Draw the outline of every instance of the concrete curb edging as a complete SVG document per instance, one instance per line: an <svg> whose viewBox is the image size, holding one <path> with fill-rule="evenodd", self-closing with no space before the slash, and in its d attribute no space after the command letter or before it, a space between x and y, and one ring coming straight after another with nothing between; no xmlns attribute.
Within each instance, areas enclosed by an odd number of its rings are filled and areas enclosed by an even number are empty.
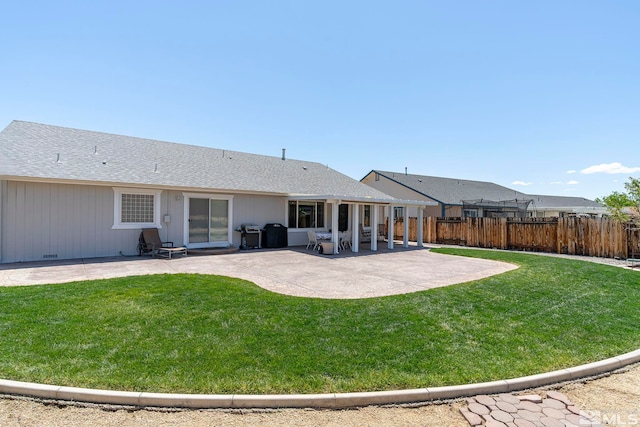
<svg viewBox="0 0 640 427"><path fill-rule="evenodd" d="M331 409L377 405L410 403L452 399L483 394L498 394L533 388L606 373L640 361L640 349L601 361L546 373L511 379L463 385L391 391L315 394L269 395L241 395L237 394L219 395L182 394L112 391L40 384L8 380L0 380L0 393L11 395L21 395L39 398L89 403L147 407L177 407L197 409L228 408L326 408Z"/></svg>

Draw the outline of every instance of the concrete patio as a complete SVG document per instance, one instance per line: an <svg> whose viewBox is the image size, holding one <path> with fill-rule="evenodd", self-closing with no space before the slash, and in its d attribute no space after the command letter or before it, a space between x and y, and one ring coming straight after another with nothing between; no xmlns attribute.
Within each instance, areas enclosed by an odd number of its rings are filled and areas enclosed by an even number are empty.
<svg viewBox="0 0 640 427"><path fill-rule="evenodd" d="M437 254L428 249L409 246L408 248L398 247L392 250L384 249L374 252L365 249L356 254L349 251L336 255L323 255L303 247L294 247L279 249L254 249L219 255L190 255L186 258L164 259L144 256L52 261L0 265L0 286L18 286L59 283L136 275L171 273L194 273L222 275L246 279L268 290L293 296L344 299L365 298L414 292L478 279L512 270L515 266L507 263Z"/></svg>

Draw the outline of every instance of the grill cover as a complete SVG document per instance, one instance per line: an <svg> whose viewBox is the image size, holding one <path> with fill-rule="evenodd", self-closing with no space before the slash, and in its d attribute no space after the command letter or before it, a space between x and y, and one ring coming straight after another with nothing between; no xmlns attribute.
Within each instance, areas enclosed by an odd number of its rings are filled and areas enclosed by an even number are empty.
<svg viewBox="0 0 640 427"><path fill-rule="evenodd" d="M288 246L288 236L287 227L285 227L281 224L275 223L266 224L262 231L262 247L267 248L279 248Z"/></svg>

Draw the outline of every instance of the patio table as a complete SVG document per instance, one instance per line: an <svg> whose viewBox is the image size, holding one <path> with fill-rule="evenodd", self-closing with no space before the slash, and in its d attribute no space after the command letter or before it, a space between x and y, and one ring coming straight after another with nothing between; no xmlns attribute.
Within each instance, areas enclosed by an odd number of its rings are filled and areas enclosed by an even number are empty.
<svg viewBox="0 0 640 427"><path fill-rule="evenodd" d="M316 232L316 237L320 240L330 241L332 237L332 233L328 232Z"/></svg>

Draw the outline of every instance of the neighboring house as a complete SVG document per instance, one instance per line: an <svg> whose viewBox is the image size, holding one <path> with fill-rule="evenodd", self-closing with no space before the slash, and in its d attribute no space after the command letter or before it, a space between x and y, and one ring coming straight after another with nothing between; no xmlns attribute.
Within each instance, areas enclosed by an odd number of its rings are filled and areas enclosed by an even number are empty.
<svg viewBox="0 0 640 427"><path fill-rule="evenodd" d="M429 206L424 208L424 216L449 217L478 217L499 216L522 217L526 216L526 209L530 202L531 197L519 192L493 183L487 182L417 175L377 170L373 170L360 181L378 190L399 198L410 198L437 202L437 206ZM416 216L418 210L414 208L408 212L408 216Z"/></svg>
<svg viewBox="0 0 640 427"><path fill-rule="evenodd" d="M192 248L240 246L241 234L236 230L245 223L263 226L270 223L279 223L287 227L288 246L307 244L307 230L331 231L336 242L339 230L358 230L359 226L368 222L375 229L385 210L398 205L426 206L424 201L399 200L316 162L286 159L284 149L281 157L273 157L18 121L13 121L0 134L0 263L54 259L86 258L135 254L141 228L150 227L158 228L162 239ZM354 233L354 251L358 250L358 233ZM377 244L374 239L370 249L377 250Z"/></svg>
<svg viewBox="0 0 640 427"><path fill-rule="evenodd" d="M414 199L437 202L437 206L428 206L424 208L423 216L452 217L538 217L587 215L598 216L607 211L601 204L584 198L576 197L531 195L489 182L437 177L376 170L372 170L360 181L370 186L398 198ZM411 208L407 216L416 216L417 208ZM401 207L396 207L396 215L401 215Z"/></svg>
<svg viewBox="0 0 640 427"><path fill-rule="evenodd" d="M589 217L601 217L607 213L607 209L601 203L580 197L537 195L530 195L532 202L528 208L530 217L572 217L576 216Z"/></svg>

